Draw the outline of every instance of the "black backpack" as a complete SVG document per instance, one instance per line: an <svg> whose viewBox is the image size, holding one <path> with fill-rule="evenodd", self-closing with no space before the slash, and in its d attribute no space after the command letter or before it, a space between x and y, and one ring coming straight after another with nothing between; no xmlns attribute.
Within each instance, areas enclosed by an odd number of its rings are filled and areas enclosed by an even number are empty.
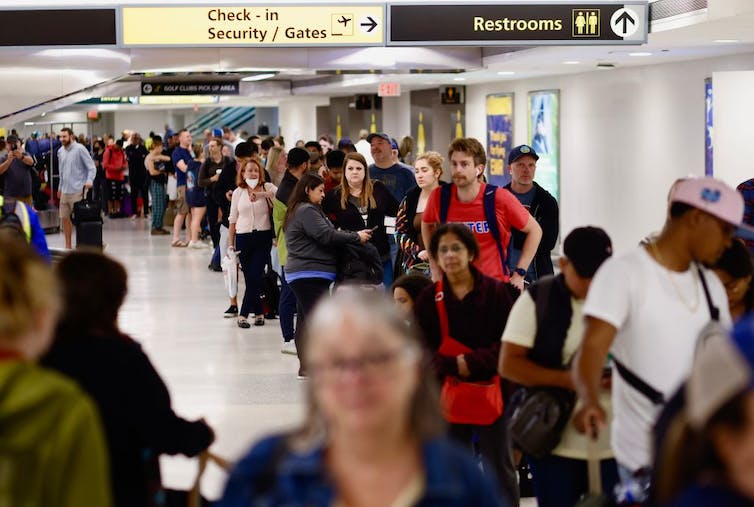
<svg viewBox="0 0 754 507"><path fill-rule="evenodd" d="M383 268L381 259L379 253L374 245L370 243L346 244L339 249L337 272L337 282L346 283L379 284L383 282Z"/></svg>
<svg viewBox="0 0 754 507"><path fill-rule="evenodd" d="M16 211L18 204L24 205L13 199L6 198L3 202L2 209L2 213L0 216L0 231L10 231L13 235L17 235L25 241L28 239L24 227L23 221Z"/></svg>

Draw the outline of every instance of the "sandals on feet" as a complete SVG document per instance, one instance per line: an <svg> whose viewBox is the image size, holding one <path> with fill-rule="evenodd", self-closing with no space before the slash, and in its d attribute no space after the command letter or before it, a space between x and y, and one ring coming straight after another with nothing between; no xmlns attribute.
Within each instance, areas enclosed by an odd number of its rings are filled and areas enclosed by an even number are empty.
<svg viewBox="0 0 754 507"><path fill-rule="evenodd" d="M171 244L172 247L187 247L188 245L189 244L181 240L174 240Z"/></svg>
<svg viewBox="0 0 754 507"><path fill-rule="evenodd" d="M251 324L244 318L240 318L237 320L237 324L239 328L247 329L251 327Z"/></svg>

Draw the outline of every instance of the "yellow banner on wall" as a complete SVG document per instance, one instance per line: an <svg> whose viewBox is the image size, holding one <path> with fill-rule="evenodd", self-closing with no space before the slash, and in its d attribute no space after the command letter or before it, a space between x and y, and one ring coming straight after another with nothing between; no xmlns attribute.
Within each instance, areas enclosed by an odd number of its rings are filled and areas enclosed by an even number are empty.
<svg viewBox="0 0 754 507"><path fill-rule="evenodd" d="M121 17L123 46L293 46L382 45L384 41L384 5L268 6L260 5L232 6L213 5L209 6L174 7L123 7Z"/></svg>

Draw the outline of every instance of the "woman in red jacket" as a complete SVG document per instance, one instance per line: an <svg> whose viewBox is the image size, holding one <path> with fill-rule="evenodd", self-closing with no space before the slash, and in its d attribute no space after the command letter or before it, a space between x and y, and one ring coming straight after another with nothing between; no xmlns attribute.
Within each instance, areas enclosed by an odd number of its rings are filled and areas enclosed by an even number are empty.
<svg viewBox="0 0 754 507"><path fill-rule="evenodd" d="M111 218L116 218L120 216L125 176L125 170L127 167L127 161L123 147L123 140L119 139L113 143L112 139L105 151L103 159L103 164L105 171L108 205L108 213Z"/></svg>

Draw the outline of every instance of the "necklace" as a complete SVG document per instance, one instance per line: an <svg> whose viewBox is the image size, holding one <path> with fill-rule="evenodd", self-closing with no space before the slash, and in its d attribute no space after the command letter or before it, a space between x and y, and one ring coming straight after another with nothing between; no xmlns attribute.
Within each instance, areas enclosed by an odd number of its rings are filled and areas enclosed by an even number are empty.
<svg viewBox="0 0 754 507"><path fill-rule="evenodd" d="M665 266L665 262L660 253L655 241L650 241L649 245L657 260L660 265L666 273L679 299L683 304L691 313L695 313L699 306L700 300L698 291L695 290L694 300L691 303L687 302L683 295L683 291L679 288L674 279L671 270ZM692 268L692 278L694 278L694 286L696 290L696 270Z"/></svg>

